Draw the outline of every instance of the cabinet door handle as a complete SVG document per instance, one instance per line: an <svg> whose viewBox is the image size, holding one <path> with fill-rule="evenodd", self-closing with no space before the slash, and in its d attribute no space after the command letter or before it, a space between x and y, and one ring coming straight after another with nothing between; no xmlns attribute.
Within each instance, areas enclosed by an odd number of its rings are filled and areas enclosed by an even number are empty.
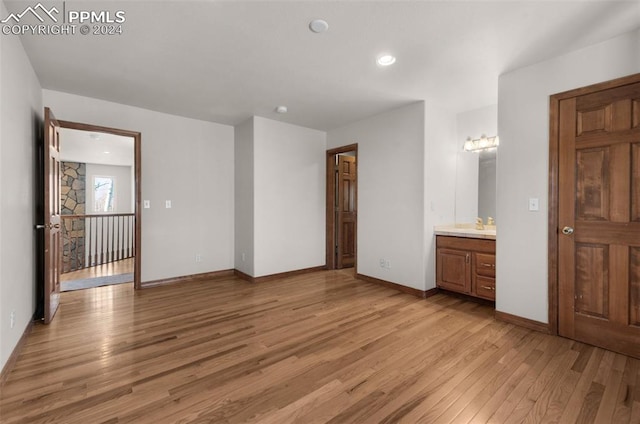
<svg viewBox="0 0 640 424"><path fill-rule="evenodd" d="M481 263L481 266L491 268L495 266L496 265L493 265L489 263Z"/></svg>
<svg viewBox="0 0 640 424"><path fill-rule="evenodd" d="M470 259L470 257L469 253L467 253L465 258L465 262L468 263L469 263Z"/></svg>
<svg viewBox="0 0 640 424"><path fill-rule="evenodd" d="M481 286L481 288L488 290L495 291L495 287L487 286Z"/></svg>

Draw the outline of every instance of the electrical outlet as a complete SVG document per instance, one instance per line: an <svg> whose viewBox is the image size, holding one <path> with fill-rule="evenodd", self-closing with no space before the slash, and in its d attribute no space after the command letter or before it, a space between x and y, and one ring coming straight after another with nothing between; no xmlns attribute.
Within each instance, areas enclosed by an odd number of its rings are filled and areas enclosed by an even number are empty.
<svg viewBox="0 0 640 424"><path fill-rule="evenodd" d="M202 255L200 254L196 254L195 257L195 262L202 262Z"/></svg>
<svg viewBox="0 0 640 424"><path fill-rule="evenodd" d="M146 208L150 208L150 201L148 200L144 200L143 203L143 207Z"/></svg>
<svg viewBox="0 0 640 424"><path fill-rule="evenodd" d="M15 310L10 313L10 328L12 328L13 329L15 325Z"/></svg>
<svg viewBox="0 0 640 424"><path fill-rule="evenodd" d="M391 261L387 260L385 262L385 268L390 269L391 267L390 262Z"/></svg>
<svg viewBox="0 0 640 424"><path fill-rule="evenodd" d="M382 259L382 257L379 261L380 266L381 268L385 268L385 263L386 263L385 259Z"/></svg>
<svg viewBox="0 0 640 424"><path fill-rule="evenodd" d="M166 200L165 202L165 206L167 209L172 207L172 201L170 200Z"/></svg>

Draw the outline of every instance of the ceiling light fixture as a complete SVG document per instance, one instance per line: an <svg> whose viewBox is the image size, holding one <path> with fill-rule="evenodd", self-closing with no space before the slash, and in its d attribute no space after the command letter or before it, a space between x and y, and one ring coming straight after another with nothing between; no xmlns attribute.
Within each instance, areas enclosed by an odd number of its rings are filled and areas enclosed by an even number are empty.
<svg viewBox="0 0 640 424"><path fill-rule="evenodd" d="M470 137L468 137L463 146L464 151L468 151L477 152L484 150L488 150L497 148L499 144L499 140L498 136L488 137L484 134L478 139L473 139Z"/></svg>
<svg viewBox="0 0 640 424"><path fill-rule="evenodd" d="M110 154L110 151L106 151L102 152L105 154Z"/></svg>
<svg viewBox="0 0 640 424"><path fill-rule="evenodd" d="M397 59L392 55L386 54L378 57L376 61L379 66L389 66L395 63Z"/></svg>
<svg viewBox="0 0 640 424"><path fill-rule="evenodd" d="M312 20L309 24L309 28L312 32L317 33L322 33L327 31L328 29L328 24L326 21L319 19L314 19L316 20Z"/></svg>
<svg viewBox="0 0 640 424"><path fill-rule="evenodd" d="M279 106L276 108L276 112L282 114L289 112L287 106Z"/></svg>

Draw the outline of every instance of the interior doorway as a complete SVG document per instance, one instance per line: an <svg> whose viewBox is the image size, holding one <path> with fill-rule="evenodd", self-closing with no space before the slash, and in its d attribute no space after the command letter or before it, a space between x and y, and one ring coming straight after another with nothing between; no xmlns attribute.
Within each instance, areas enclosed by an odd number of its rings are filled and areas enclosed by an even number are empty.
<svg viewBox="0 0 640 424"><path fill-rule="evenodd" d="M327 169L326 220L327 224L326 233L327 244L326 249L326 259L327 269L357 268L357 157L358 147L356 143L327 151Z"/></svg>
<svg viewBox="0 0 640 424"><path fill-rule="evenodd" d="M135 255L135 227L134 222L135 188L134 137L66 128L60 128L60 188L62 248L60 261L61 265L60 291L68 291L133 282Z"/></svg>
<svg viewBox="0 0 640 424"><path fill-rule="evenodd" d="M62 238L63 231L61 193L61 178L60 133L65 129L89 132L97 135L108 134L132 138L133 144L133 210L132 232L127 236L132 239L133 265L133 281L135 289L141 289L141 133L68 121L57 120L51 108L45 107L44 114L44 135L37 159L41 184L36 190L42 202L37 202L36 210L42 217L42 224L36 225L36 229L41 230L43 235L38 244L42 249L38 256L38 266L42 271L38 272L43 282L38 289L38 307L37 316L42 317L45 324L51 323L59 306L60 292L60 280L62 272L63 243ZM97 237L99 224L95 225L92 238L94 249L78 254L90 263L91 259L87 259L87 255L94 255L102 246L106 246L107 242L103 234ZM122 246L123 242L113 240L108 243L113 250ZM82 244L86 251L91 245L84 236L78 235L78 239L83 238ZM76 226L76 230L88 228L85 220L83 224ZM99 247L95 247L98 240L100 240Z"/></svg>
<svg viewBox="0 0 640 424"><path fill-rule="evenodd" d="M96 265L82 278L96 278L114 275L132 274L133 285L136 290L141 288L140 278L141 260L141 195L142 191L141 176L141 142L142 136L139 132L68 121L59 120L61 138L61 157L64 158L65 136L72 134L81 134L84 139L76 143L101 144L102 149L92 149L87 147L84 154L91 150L93 155L104 156L111 156L111 164L130 164L131 191L123 190L124 196L118 199L113 196L99 199L101 193L95 189L96 184L109 188L113 191L118 182L118 175L107 175L104 168L96 167L87 186L92 187L87 198L91 203L92 217L88 217L85 226L89 233L86 238L84 253L88 265ZM127 170L120 170L121 179L126 175ZM124 157L132 153L132 157ZM114 177L110 182L108 177Z"/></svg>

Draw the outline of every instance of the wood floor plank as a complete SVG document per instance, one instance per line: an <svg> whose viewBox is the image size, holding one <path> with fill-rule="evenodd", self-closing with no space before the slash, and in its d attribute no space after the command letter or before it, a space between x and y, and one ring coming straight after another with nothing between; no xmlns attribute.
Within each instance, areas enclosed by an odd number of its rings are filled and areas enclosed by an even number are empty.
<svg viewBox="0 0 640 424"><path fill-rule="evenodd" d="M63 293L57 317L49 326L35 325L0 393L0 423L122 424L205 423L416 423L601 422L640 423L640 361L580 343L540 333L495 320L491 307L441 294L423 300L382 286L356 280L352 270L316 272L253 285L234 277L157 287L136 292L130 286L120 285Z"/></svg>
<svg viewBox="0 0 640 424"><path fill-rule="evenodd" d="M471 377L458 386L456 391L457 399L444 413L437 418L438 422L447 422L466 423L473 417L480 407L484 406L490 395L500 388L505 382L518 368L513 366L517 363L521 364L527 361L532 354L535 355L535 349L541 343L542 335L535 334L525 339L525 343L521 345L515 346L488 369L485 368L488 372L474 383Z"/></svg>
<svg viewBox="0 0 640 424"><path fill-rule="evenodd" d="M582 406L575 422L578 423L587 423L594 422L600 405L605 388L600 384L594 381L592 381L588 392L583 400Z"/></svg>
<svg viewBox="0 0 640 424"><path fill-rule="evenodd" d="M616 404L616 408L613 417L613 422L622 423L629 423L631 419L631 413L633 404L634 392L639 389L635 387L635 377L638 373L638 367L640 361L634 358L628 358L624 372L622 382L619 389Z"/></svg>
<svg viewBox="0 0 640 424"><path fill-rule="evenodd" d="M532 368L534 363L542 357L544 352L538 348L530 352L529 356L504 381L496 380L491 386L485 389L457 416L453 422L461 423L476 422L481 422L486 423L493 414L502 404L508 396L517 386Z"/></svg>
<svg viewBox="0 0 640 424"><path fill-rule="evenodd" d="M615 356L611 372L605 386L600 407L597 412L595 419L596 422L613 422L613 416L618 400L618 394L623 378L624 369L626 365L627 358L620 355Z"/></svg>
<svg viewBox="0 0 640 424"><path fill-rule="evenodd" d="M560 418L560 422L576 422L580 414L584 400L588 393L596 373L598 371L604 352L600 349L591 348L583 350L584 353L589 353L588 362L579 368L582 372L579 380L571 397L564 406L564 410ZM571 369L577 369L575 367Z"/></svg>
<svg viewBox="0 0 640 424"><path fill-rule="evenodd" d="M579 354L571 349L568 344L565 349L561 349L556 357L551 360L537 378L531 384L527 393L516 406L504 422L505 423L521 423L531 419L537 416L541 418L544 414L546 410L546 404L551 395L551 393L557 383L558 375L563 375L566 371L571 369L578 355ZM539 412L534 415L530 414L533 409Z"/></svg>
<svg viewBox="0 0 640 424"><path fill-rule="evenodd" d="M486 422L494 424L504 423L526 394L529 389L552 359L555 357L562 346L562 340L557 338L545 338L544 342L539 348L542 352L541 356L533 366L529 369L527 373L507 395L495 394L492 403L499 403L499 405L490 417L486 418L486 412L484 407L474 418L472 422Z"/></svg>

